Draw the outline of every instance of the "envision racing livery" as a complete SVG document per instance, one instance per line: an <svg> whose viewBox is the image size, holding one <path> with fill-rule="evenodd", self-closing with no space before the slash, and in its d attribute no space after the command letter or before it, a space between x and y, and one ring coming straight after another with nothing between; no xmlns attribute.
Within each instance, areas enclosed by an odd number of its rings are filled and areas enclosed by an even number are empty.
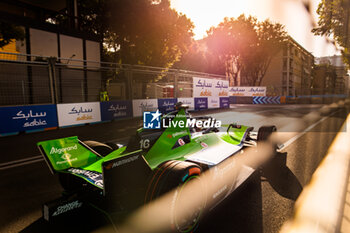
<svg viewBox="0 0 350 233"><path fill-rule="evenodd" d="M101 143L94 141L80 141L76 136L40 142L37 144L52 173L57 173L61 184L65 191L63 196L58 200L45 204L43 210L44 218L49 221L60 215L79 208L85 204L91 204L107 211L115 211L116 209L131 210L151 201L173 189L180 186L195 177L200 177L202 172L212 168L240 152L244 147L257 145L256 141L265 140L276 128L272 126L261 127L257 133L253 131L253 127L234 124L224 125L210 117L202 117L194 118L189 115L185 105L177 104L177 110L160 118L162 122L158 128L152 129L141 128L137 130L135 135L130 138L129 142L126 146L110 143ZM220 198L227 188L222 188L212 198ZM249 175L255 170L251 168Z"/></svg>

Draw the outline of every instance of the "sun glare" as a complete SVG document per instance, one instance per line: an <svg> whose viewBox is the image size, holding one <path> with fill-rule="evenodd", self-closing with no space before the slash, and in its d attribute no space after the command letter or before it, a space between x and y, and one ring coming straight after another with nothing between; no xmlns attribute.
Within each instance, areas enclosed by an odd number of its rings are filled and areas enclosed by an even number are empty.
<svg viewBox="0 0 350 233"><path fill-rule="evenodd" d="M243 13L258 16L263 16L268 9L264 9L266 4L261 4L262 1L256 0L214 0L172 0L171 3L172 7L186 15L191 19L195 26L194 32L195 34L195 38L198 39L202 38L206 35L206 31L212 26L216 26L222 21L224 17L236 17Z"/></svg>
<svg viewBox="0 0 350 233"><path fill-rule="evenodd" d="M251 15L256 17L261 21L269 18L272 22L278 22L286 26L287 32L299 43L316 56L332 55L336 52L333 46L326 44L324 38L314 36L311 32L312 26L311 21L312 17L317 22L316 8L320 1L321 0L310 0L311 5L312 15L308 14L303 6L302 0L245 0L171 0L171 7L184 14L191 19L195 26L194 31L194 39L200 39L206 36L206 32L210 27L218 25L226 17L237 17L241 14Z"/></svg>

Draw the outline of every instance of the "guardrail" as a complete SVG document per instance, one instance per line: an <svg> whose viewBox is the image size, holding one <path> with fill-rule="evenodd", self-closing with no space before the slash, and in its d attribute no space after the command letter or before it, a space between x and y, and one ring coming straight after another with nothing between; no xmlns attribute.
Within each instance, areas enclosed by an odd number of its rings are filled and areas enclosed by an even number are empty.
<svg viewBox="0 0 350 233"><path fill-rule="evenodd" d="M349 195L350 191L348 187L349 176L350 156L350 115L349 115L343 126L330 147L328 153L319 166L312 177L311 181L308 186L304 188L295 205L295 210L293 219L286 223L281 230L282 233L303 232L308 233L312 232L317 233L346 232L350 232L350 222L349 218L350 212Z"/></svg>

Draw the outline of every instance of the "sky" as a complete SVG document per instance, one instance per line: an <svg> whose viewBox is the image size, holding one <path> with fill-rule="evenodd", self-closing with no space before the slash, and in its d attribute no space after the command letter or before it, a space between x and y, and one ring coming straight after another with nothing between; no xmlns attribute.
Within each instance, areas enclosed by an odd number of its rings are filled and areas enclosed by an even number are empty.
<svg viewBox="0 0 350 233"><path fill-rule="evenodd" d="M195 39L200 39L206 36L206 31L212 26L216 26L222 21L224 17L237 17L241 14L251 15L257 17L260 22L268 18L274 22L278 22L286 26L287 32L301 45L316 57L329 56L336 54L341 54L332 45L326 42L325 38L319 36L315 36L311 33L312 25L312 21L317 23L318 17L316 12L318 4L322 0L171 0L171 7L184 14L193 22L195 26L194 31L195 35ZM301 2L310 1L312 15L308 14Z"/></svg>

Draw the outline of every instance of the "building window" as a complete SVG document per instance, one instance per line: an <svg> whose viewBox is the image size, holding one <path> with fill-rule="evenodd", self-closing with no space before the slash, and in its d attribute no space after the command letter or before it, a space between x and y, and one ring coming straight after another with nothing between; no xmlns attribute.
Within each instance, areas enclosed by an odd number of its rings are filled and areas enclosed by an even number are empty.
<svg viewBox="0 0 350 233"><path fill-rule="evenodd" d="M287 73L283 72L282 77L282 84L283 86L287 86Z"/></svg>
<svg viewBox="0 0 350 233"><path fill-rule="evenodd" d="M284 47L283 45L283 56L287 56L287 49L289 48L285 45Z"/></svg>
<svg viewBox="0 0 350 233"><path fill-rule="evenodd" d="M287 60L285 57L283 60L283 71L286 71L287 69Z"/></svg>

